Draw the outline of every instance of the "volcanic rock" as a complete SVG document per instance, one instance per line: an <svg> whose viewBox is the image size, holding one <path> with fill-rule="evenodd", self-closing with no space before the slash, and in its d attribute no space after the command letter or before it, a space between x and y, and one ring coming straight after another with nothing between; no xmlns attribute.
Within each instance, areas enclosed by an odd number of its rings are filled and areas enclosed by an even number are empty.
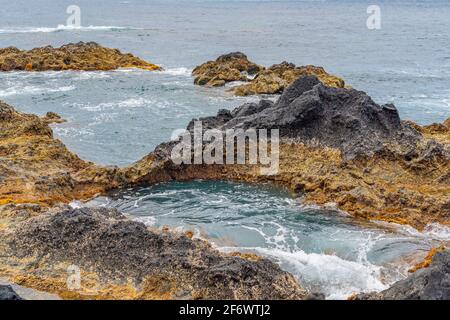
<svg viewBox="0 0 450 320"><path fill-rule="evenodd" d="M40 266L39 273L32 270L17 271L12 265L11 269L18 272L15 276L21 280L21 284L37 284L31 279L46 270L54 285L53 290L64 297L70 297L67 287L55 285L60 277L66 276L60 266L75 265L92 279L95 273L95 298L172 299L299 299L306 294L291 275L281 270L279 266L267 259L245 259L239 256L220 253L211 247L207 242L169 231L150 230L142 223L129 220L115 209L95 208L70 209L66 208L27 219L14 227L14 231L6 238L7 252L12 251L15 257L14 261L27 261L28 266L38 262ZM114 292L107 291L107 285L118 286ZM90 290L78 289L80 295Z"/></svg>
<svg viewBox="0 0 450 320"><path fill-rule="evenodd" d="M0 285L0 300L22 300L22 298L15 292L11 286L7 285Z"/></svg>
<svg viewBox="0 0 450 320"><path fill-rule="evenodd" d="M355 297L356 300L450 300L450 249L436 253L430 266L426 268L417 271L404 280L398 281L388 289L378 293L361 294Z"/></svg>
<svg viewBox="0 0 450 320"><path fill-rule="evenodd" d="M219 57L214 61L209 61L195 68L192 73L196 77L194 83L198 85L214 87L219 86L224 86L227 82L238 81L248 81L248 75L253 75L263 69L262 67L248 60L247 56L245 54L238 52L233 52Z"/></svg>
<svg viewBox="0 0 450 320"><path fill-rule="evenodd" d="M276 94L280 93L297 79L302 76L314 76L318 78L320 82L329 87L344 88L345 82L340 78L329 74L321 67L312 66L312 65L296 67L293 63L283 62L280 64L274 65L267 69L260 71L250 83L241 85L232 89L234 93L239 96L245 96L257 94Z"/></svg>
<svg viewBox="0 0 450 320"><path fill-rule="evenodd" d="M72 43L56 48L49 46L28 50L20 50L14 47L0 49L0 71L11 71L15 70L34 71L44 71L51 70L55 71L64 70L82 70L86 71L101 70L112 70L120 68L138 68L148 70L159 70L162 68L136 57L129 53L125 54L116 49L106 48L94 42L80 42L75 44Z"/></svg>

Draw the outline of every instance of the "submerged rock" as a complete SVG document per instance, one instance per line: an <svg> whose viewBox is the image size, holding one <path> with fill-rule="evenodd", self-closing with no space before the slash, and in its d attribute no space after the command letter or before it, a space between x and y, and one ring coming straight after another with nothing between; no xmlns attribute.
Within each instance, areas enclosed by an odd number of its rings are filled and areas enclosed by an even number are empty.
<svg viewBox="0 0 450 320"><path fill-rule="evenodd" d="M0 285L0 300L22 300L22 298L15 292L11 286L7 285Z"/></svg>
<svg viewBox="0 0 450 320"><path fill-rule="evenodd" d="M106 48L94 42L80 42L75 44L71 43L57 48L50 46L43 47L30 50L20 50L14 47L0 49L0 71L11 71L15 70L34 71L43 71L52 70L56 71L63 70L82 70L86 71L99 70L112 70L120 68L137 68L149 70L158 70L162 68L136 57L129 53L125 54L116 49Z"/></svg>
<svg viewBox="0 0 450 320"><path fill-rule="evenodd" d="M398 281L388 289L379 293L373 293L357 295L354 299L359 300L450 300L450 250L446 250L441 252L436 253L430 266L426 268L417 271L404 280Z"/></svg>
<svg viewBox="0 0 450 320"><path fill-rule="evenodd" d="M194 81L195 84L199 85L212 87L223 86L228 82L237 81L248 81L248 75L253 75L263 69L262 67L248 60L247 56L240 52L233 52L219 57L214 61L210 61L198 66L193 70L192 74L196 77Z"/></svg>
<svg viewBox="0 0 450 320"><path fill-rule="evenodd" d="M40 283L45 283L45 279L53 284L51 290L67 298L92 294L94 298L151 299L300 299L306 294L290 274L281 270L279 266L267 259L246 259L239 256L220 253L203 240L192 239L184 234L149 229L142 223L129 220L115 209L96 208L68 209L58 210L27 219L14 227L14 231L6 238L7 252L12 252L15 258L9 270L22 285L28 285L41 289L36 278L45 273ZM65 286L66 268L72 264L81 270L81 286L72 292ZM14 264L20 261L27 261L26 265L39 264L39 269L36 273L34 269L17 270ZM114 290L107 289L112 285L116 286ZM8 260L1 265L8 265ZM82 286L89 283L87 287Z"/></svg>

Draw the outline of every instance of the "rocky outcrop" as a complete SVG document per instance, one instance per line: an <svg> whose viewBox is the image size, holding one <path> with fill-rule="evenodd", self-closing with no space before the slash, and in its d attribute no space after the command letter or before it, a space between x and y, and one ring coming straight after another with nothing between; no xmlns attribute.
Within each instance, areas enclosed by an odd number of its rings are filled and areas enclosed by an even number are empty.
<svg viewBox="0 0 450 320"><path fill-rule="evenodd" d="M330 87L343 88L345 84L344 80L336 76L328 74L323 68L310 65L298 67L291 63L283 62L281 64L277 64L259 72L252 81L247 84L240 85L232 89L235 94L239 96L245 96L257 94L278 94L280 93L297 79L302 76L315 76L325 85Z"/></svg>
<svg viewBox="0 0 450 320"><path fill-rule="evenodd" d="M100 167L81 159L69 151L62 142L54 138L49 123L63 120L58 116L51 113L42 118L33 115L20 113L1 101L0 104L0 204L11 203L36 203L51 205L61 202L66 202L79 198L89 198L96 194L121 185L126 182L121 169L114 167Z"/></svg>
<svg viewBox="0 0 450 320"><path fill-rule="evenodd" d="M450 250L440 252L436 253L432 262L428 268L418 270L407 278L396 283L388 289L379 293L373 293L357 295L354 299L359 300L450 300Z"/></svg>
<svg viewBox="0 0 450 320"><path fill-rule="evenodd" d="M94 42L81 42L74 44L69 44L56 48L49 46L28 50L21 50L15 47L11 47L0 49L0 71L11 71L15 70L34 71L44 71L51 70L55 71L66 70L82 70L86 71L99 70L112 70L120 68L138 68L148 70L159 70L160 67L145 61L129 53L125 54L116 49L106 48Z"/></svg>
<svg viewBox="0 0 450 320"><path fill-rule="evenodd" d="M11 286L7 285L0 285L0 300L22 300L22 298L15 292Z"/></svg>
<svg viewBox="0 0 450 320"><path fill-rule="evenodd" d="M203 85L213 87L224 86L227 82L240 81L248 82L248 83L232 88L231 91L240 96L244 96L258 94L278 94L283 92L293 81L302 76L312 75L317 77L326 86L342 88L345 86L345 82L341 78L328 74L323 68L310 65L297 67L292 63L284 62L272 66L267 69L248 60L247 56L240 52L236 52L221 56L215 61L210 61L199 66L194 69L192 74L196 77L194 83L198 85Z"/></svg>
<svg viewBox="0 0 450 320"><path fill-rule="evenodd" d="M75 209L67 208L58 208L36 215L37 208L10 205L4 212L9 211L9 219L14 222L3 236L4 252L11 258L0 257L3 273L18 284L59 294L62 298L125 299L300 299L306 294L291 275L283 271L274 263L266 259L246 259L239 256L220 253L214 249L206 242L186 235L165 230L150 230L142 223L131 221L114 209L94 208ZM68 289L66 282L70 268L79 271L81 281L76 288Z"/></svg>
<svg viewBox="0 0 450 320"><path fill-rule="evenodd" d="M249 75L254 75L264 68L248 60L247 56L240 52L233 52L219 57L214 61L210 61L198 66L193 70L192 74L196 77L194 81L195 84L199 85L212 87L223 86L228 82L237 81L247 81Z"/></svg>
<svg viewBox="0 0 450 320"><path fill-rule="evenodd" d="M74 210L56 204L67 203L74 199L85 199L112 189L134 184L143 173L132 168L101 167L85 161L68 151L62 143L54 138L49 123L61 117L50 113L42 118L32 115L20 113L4 103L0 103L0 253L0 276L23 286L57 294L65 298L126 299L181 299L185 298L232 299L298 299L303 297L304 292L292 276L284 272L274 263L268 260L251 258L238 254L228 255L217 252L206 242L188 236L167 231L149 230L143 224L131 221L115 210L90 209ZM67 269L74 264L82 270L82 289L69 291L66 282L68 276ZM148 157L144 167L157 175L158 167Z"/></svg>
<svg viewBox="0 0 450 320"><path fill-rule="evenodd" d="M279 129L282 137L291 138L307 143L313 140L323 146L339 149L347 160L359 155L372 155L381 149L385 143L393 141L411 148L415 147L420 137L417 131L401 123L398 113L392 104L379 106L364 92L351 89L338 89L325 86L314 76L305 76L298 79L287 89L276 103L265 101L260 104L247 104L233 111L232 118L218 129L240 128L244 129L257 128ZM251 112L248 108L253 108L255 112Z"/></svg>
<svg viewBox="0 0 450 320"><path fill-rule="evenodd" d="M204 130L214 128L223 131L233 128L279 129L281 138L278 174L271 176L261 175L258 165L174 165L170 159L173 142L161 145L151 154L134 165L130 170L135 170L136 183L152 183L164 180L219 179L255 182L271 182L286 186L303 198L306 203L325 204L331 202L354 216L412 225L419 229L432 222L450 225L450 204L448 196L450 189L449 140L433 140L434 133L423 135L410 123L401 121L394 105L379 105L373 102L366 93L352 89L326 87L314 77L306 76L295 81L283 94L276 103L266 100L256 103L245 104L232 111L222 110L214 117L201 118ZM193 121L187 128L192 129Z"/></svg>
<svg viewBox="0 0 450 320"><path fill-rule="evenodd" d="M43 118L18 112L4 103L0 103L0 242L0 252L9 252L0 258L0 275L15 283L45 291L56 292L68 298L90 297L99 298L183 298L288 298L303 297L303 292L291 277L266 260L248 259L238 254L229 256L216 252L205 243L182 235L146 229L144 225L124 219L118 212L109 210L72 210L66 207L49 207L76 199L85 199L112 189L174 180L215 179L255 182L270 182L288 187L307 203L324 204L333 202L341 209L357 217L409 224L419 229L432 222L438 222L450 227L450 174L448 120L442 124L422 127L410 122L401 121L393 105L378 105L363 92L352 89L326 87L315 77L303 76L287 88L276 103L267 100L243 105L231 111L221 110L216 116L201 119L205 128L215 128L223 131L231 128L280 129L279 173L269 176L261 174L260 166L247 164L237 165L176 165L171 158L171 152L177 141L162 144L146 157L127 168L103 167L82 160L72 153L59 141L55 139L48 124L54 115ZM67 267L78 262L84 281L82 292L66 291Z"/></svg>

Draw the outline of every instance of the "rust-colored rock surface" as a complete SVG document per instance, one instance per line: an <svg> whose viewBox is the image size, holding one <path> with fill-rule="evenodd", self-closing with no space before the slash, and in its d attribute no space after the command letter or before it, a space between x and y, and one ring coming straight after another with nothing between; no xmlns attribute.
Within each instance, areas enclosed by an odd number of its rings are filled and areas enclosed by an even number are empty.
<svg viewBox="0 0 450 320"><path fill-rule="evenodd" d="M134 168L101 167L81 159L72 153L58 140L54 139L49 123L62 119L54 113L49 113L43 118L18 112L8 105L0 101L0 253L0 276L11 282L42 291L54 293L65 299L301 299L307 294L292 276L270 260L218 252L205 241L167 230L150 230L144 224L131 221L115 209L75 209L63 204L75 199L86 199L114 188L124 187L139 181L140 175L150 171L158 177L158 166L153 163L152 157L147 157L139 171ZM79 270L81 278L79 286L70 289L67 283L71 270Z"/></svg>
<svg viewBox="0 0 450 320"><path fill-rule="evenodd" d="M298 67L291 63L283 62L280 64L274 65L267 69L263 70L257 74L255 78L247 84L243 84L232 89L234 93L239 96L244 96L258 94L275 94L282 93L284 89L288 87L295 80L301 76L315 76L325 85L331 87L343 88L345 84L344 80L336 76L328 74L323 68L310 65Z"/></svg>
<svg viewBox="0 0 450 320"><path fill-rule="evenodd" d="M239 96L243 96L259 94L276 94L281 93L295 80L301 76L306 76L310 75L315 76L326 86L342 88L345 86L344 80L336 76L329 74L321 67L311 65L298 67L292 63L284 62L272 66L268 68L260 66L250 61L245 54L238 52L220 56L217 60L207 62L195 68L192 73L195 77L194 84L211 87L218 87L223 86L229 82L238 81L249 82L230 89L233 93Z"/></svg>
<svg viewBox="0 0 450 320"><path fill-rule="evenodd" d="M63 143L54 138L49 123L62 121L58 115L51 113L42 118L34 115L19 113L7 104L0 101L0 204L11 203L36 203L51 205L61 202L68 202L74 199L91 197L96 194L121 185L125 181L121 170L115 167L105 168L83 160L68 150Z"/></svg>
<svg viewBox="0 0 450 320"><path fill-rule="evenodd" d="M292 276L273 262L264 258L253 259L233 254L220 253L204 240L190 238L182 233L166 230L149 229L142 223L129 220L115 209L97 208L74 209L64 206L46 209L38 205L18 205L10 204L0 209L0 221L4 223L0 231L0 276L20 285L56 294L65 299L246 299L302 299L306 293ZM71 278L78 275L80 282L71 283Z"/></svg>
<svg viewBox="0 0 450 320"><path fill-rule="evenodd" d="M430 223L436 222L450 226L450 140L447 134L448 130L447 121L443 124L423 127L400 120L397 110L393 105L377 105L363 92L352 89L326 87L313 76L298 79L287 89L276 103L266 100L241 106L232 111L221 110L216 117L201 118L203 126L224 131L233 128L278 128L281 136L278 174L271 176L261 175L259 165L174 165L170 158L173 142L161 145L152 153L129 169L137 179L132 183L152 183L160 181L203 179L218 179L254 182L271 182L285 186L301 196L305 202L320 204L334 203L339 208L357 217L407 224L420 229ZM431 130L435 126L440 130Z"/></svg>
<svg viewBox="0 0 450 320"><path fill-rule="evenodd" d="M214 61L209 61L195 68L192 73L196 77L194 83L198 85L213 87L224 86L227 82L238 81L248 81L248 75L254 75L264 68L248 60L247 56L245 54L238 52L228 54L219 57Z"/></svg>
<svg viewBox="0 0 450 320"><path fill-rule="evenodd" d="M411 122L401 121L394 105L378 105L362 91L325 86L315 76L305 76L293 81L276 103L268 100L243 105L231 111L221 110L217 116L200 119L208 127L224 131L234 128L280 129L279 169L277 175L261 175L260 165L176 165L171 158L171 152L177 141L161 144L152 153L127 168L102 167L80 159L54 138L49 124L60 118L52 113L43 118L18 112L4 103L0 103L0 252L8 252L0 260L0 275L15 283L58 294L64 298L129 299L224 298L284 299L303 298L305 293L292 277L267 260L238 254L225 255L215 251L205 243L187 236L147 229L144 225L130 221L114 210L83 209L75 210L63 205L75 199L86 199L115 188L177 180L216 179L252 182L270 182L288 187L308 203L323 204L332 203L356 217L408 224L418 229L435 222L450 226L450 200L449 121L422 127ZM66 290L67 267L77 262L84 280L81 292ZM123 255L129 253L129 266Z"/></svg>
<svg viewBox="0 0 450 320"><path fill-rule="evenodd" d="M49 46L28 50L21 50L15 47L11 47L0 49L0 71L11 71L15 70L32 71L46 71L51 70L55 71L66 70L82 70L86 71L105 70L112 70L120 68L138 68L152 71L161 69L160 67L136 57L129 53L125 54L116 49L106 48L94 42L81 42L74 44L69 44L56 48Z"/></svg>

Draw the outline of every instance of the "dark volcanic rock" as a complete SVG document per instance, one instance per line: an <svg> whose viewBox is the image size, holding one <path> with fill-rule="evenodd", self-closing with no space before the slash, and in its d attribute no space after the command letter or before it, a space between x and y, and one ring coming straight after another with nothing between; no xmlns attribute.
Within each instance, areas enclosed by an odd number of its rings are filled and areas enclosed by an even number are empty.
<svg viewBox="0 0 450 320"><path fill-rule="evenodd" d="M80 266L84 269L95 271L106 283L112 279L124 281L131 278L138 285L152 277L159 279L157 283L170 283L164 290L173 298L185 297L190 298L229 299L297 299L303 296L304 292L290 274L281 270L278 265L266 259L252 261L220 253L204 241L190 238L183 234L160 231L150 231L144 224L129 220L115 209L92 208L62 210L55 213L30 219L19 226L8 244L18 258L38 257L40 263L66 262Z"/></svg>
<svg viewBox="0 0 450 320"><path fill-rule="evenodd" d="M15 292L11 286L7 285L0 285L0 300L22 300L22 298Z"/></svg>
<svg viewBox="0 0 450 320"><path fill-rule="evenodd" d="M223 130L231 128L256 129L269 128L280 129L280 135L285 138L293 138L301 142L317 142L321 145L340 149L347 160L359 155L370 155L380 150L384 144L394 140L405 145L409 144L414 145L421 136L418 132L401 122L397 110L392 104L378 105L364 92L352 89L325 87L315 76L305 76L298 79L286 89L277 102L273 103L263 100L258 104L253 103L242 105L224 117L223 112L216 117L200 119L210 127L216 127Z"/></svg>
<svg viewBox="0 0 450 320"><path fill-rule="evenodd" d="M355 298L359 300L450 300L450 249L442 252L438 252L434 257L433 261L428 268L418 270L406 279L398 282L388 289L379 293L361 294Z"/></svg>

